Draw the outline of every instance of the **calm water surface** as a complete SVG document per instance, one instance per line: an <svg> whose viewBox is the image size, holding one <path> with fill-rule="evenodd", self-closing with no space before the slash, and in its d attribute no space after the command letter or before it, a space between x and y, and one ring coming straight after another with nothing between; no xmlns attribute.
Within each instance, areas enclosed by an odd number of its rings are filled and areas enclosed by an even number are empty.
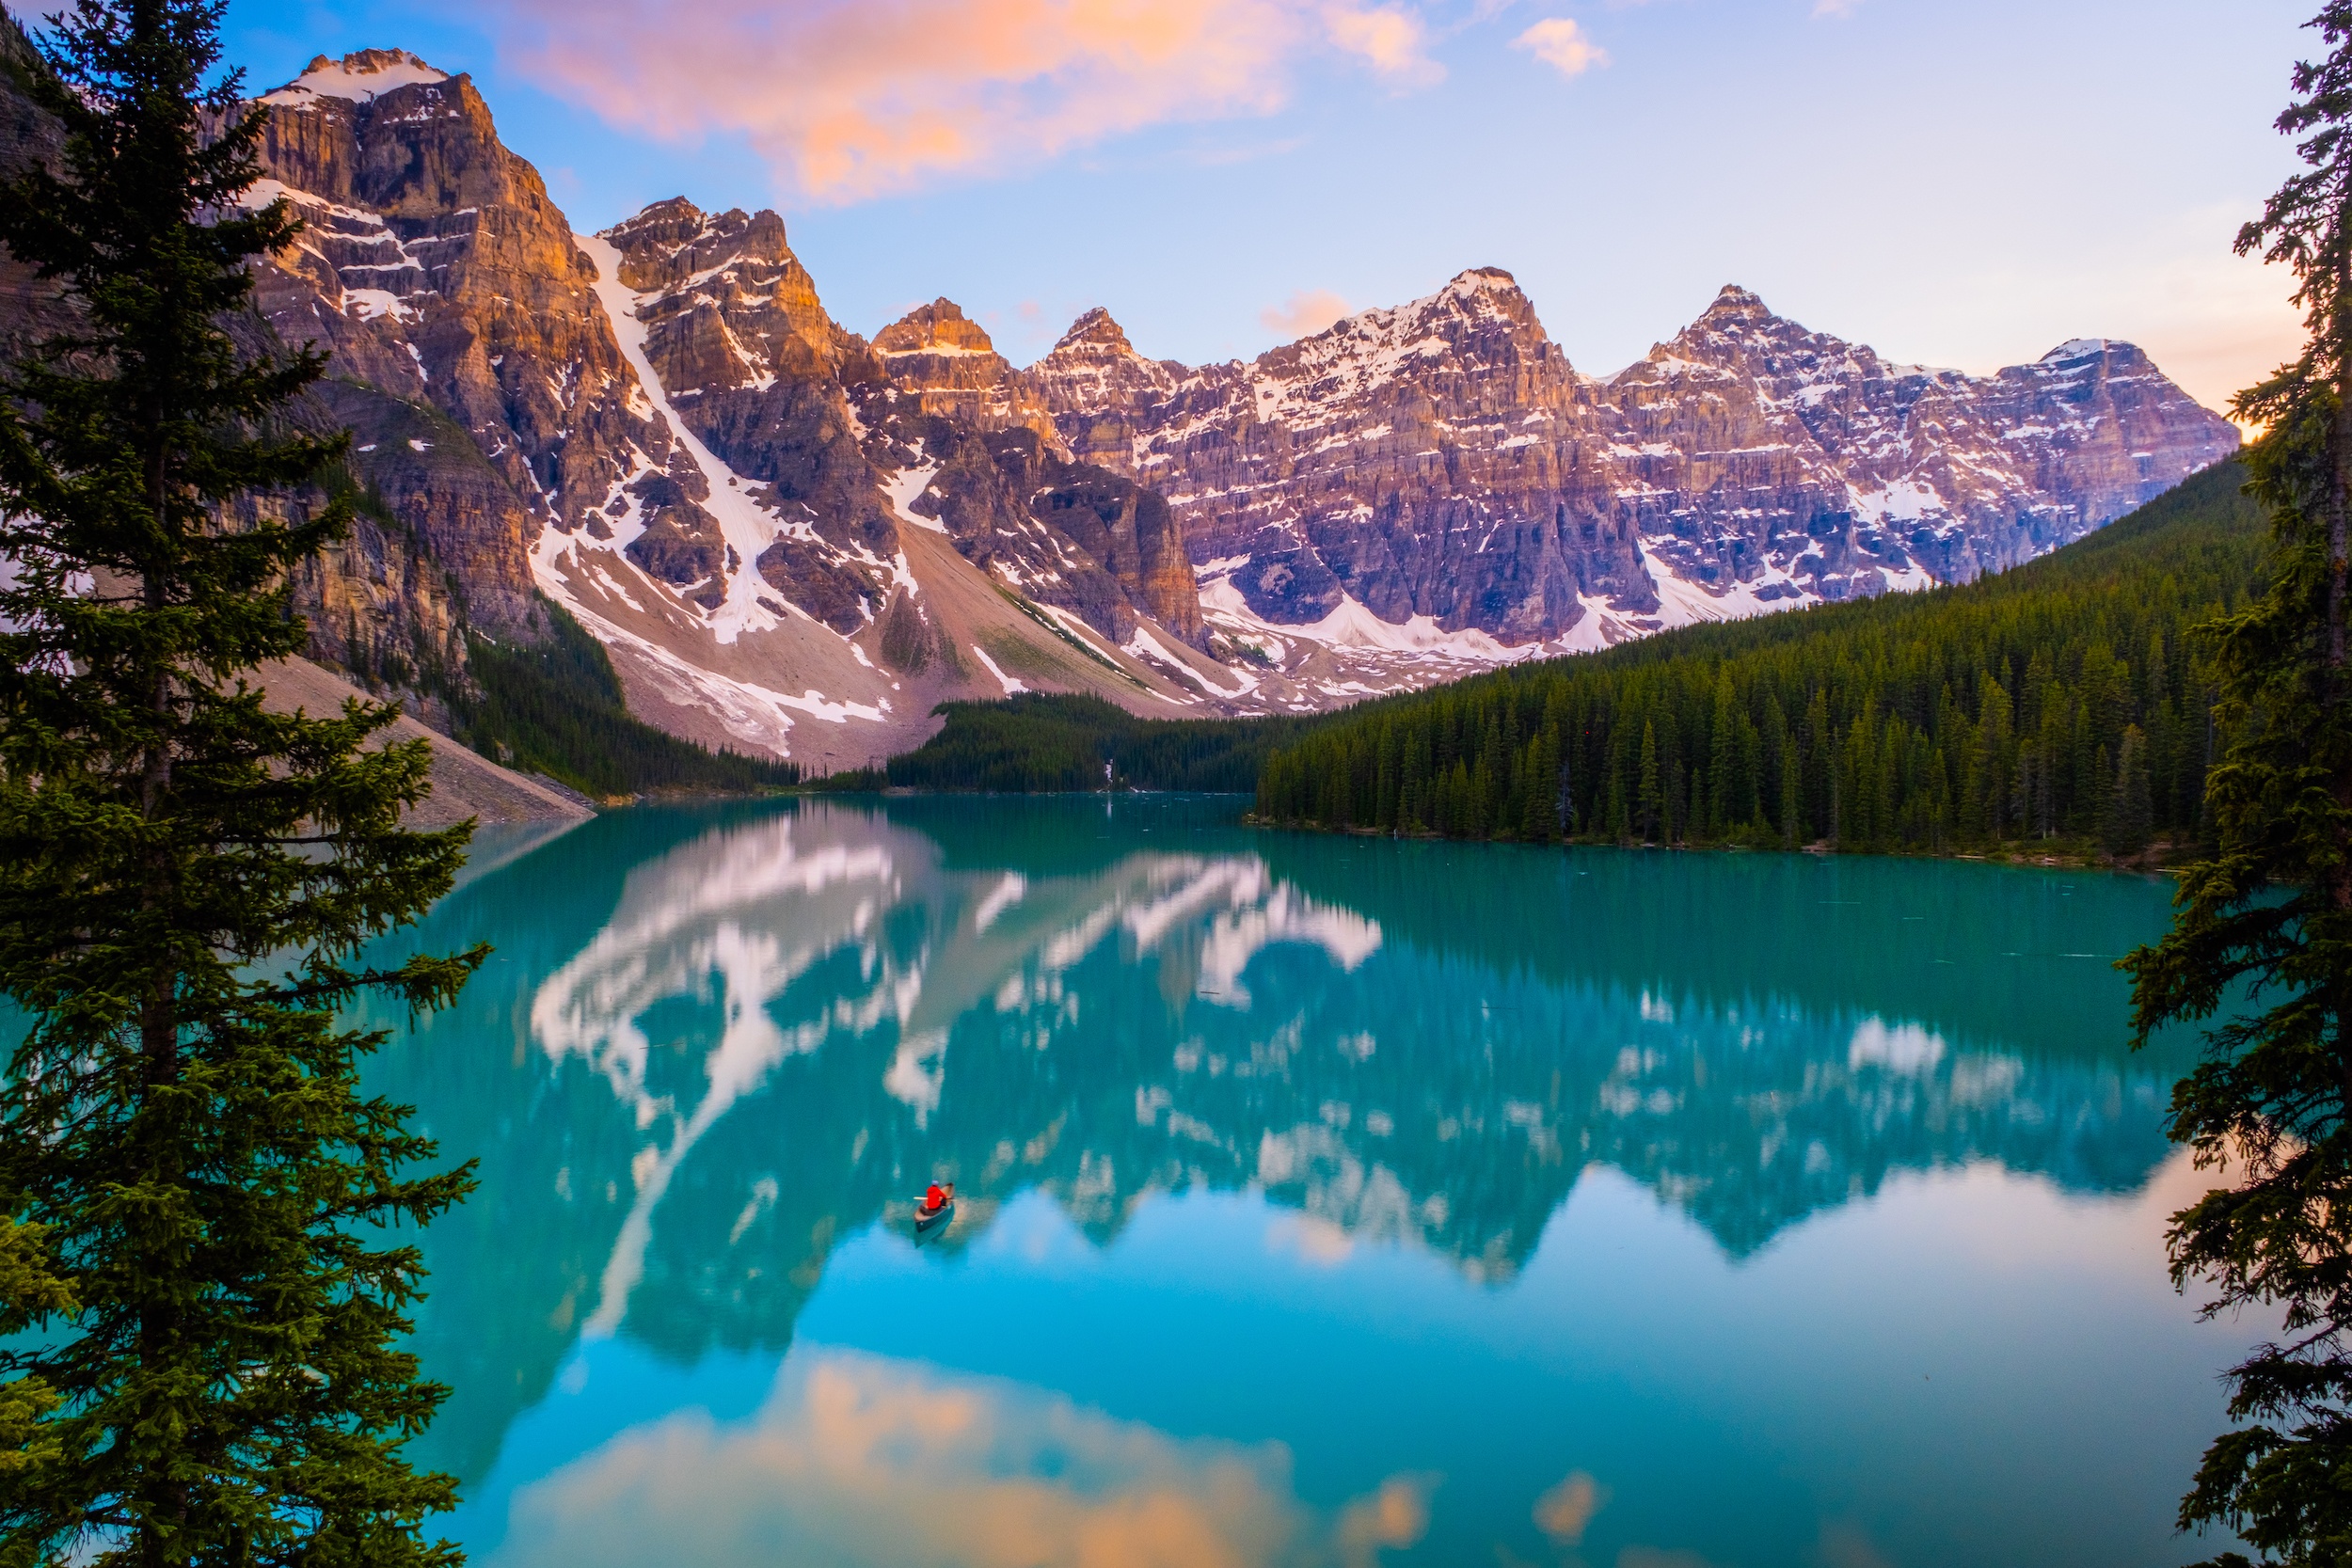
<svg viewBox="0 0 2352 1568"><path fill-rule="evenodd" d="M2187 1051L2125 1053L2116 956L2164 928L2167 883L1937 863L1406 845L1248 832L1232 800L906 800L615 814L480 873L435 911L421 942L499 945L460 1006L400 1038L374 1072L483 1182L475 1200L425 1233L434 1291L418 1324L428 1370L457 1389L417 1457L458 1474L468 1501L449 1528L482 1565L1581 1564L1596 1568L2172 1564L2196 1553L2169 1530L2174 1500L2222 1414L2216 1372L2253 1330L2199 1323L2163 1277L2162 1219L2196 1184L2162 1137L2162 1106ZM912 1199L934 1177L959 1183L958 1210L937 1235L914 1235Z"/></svg>

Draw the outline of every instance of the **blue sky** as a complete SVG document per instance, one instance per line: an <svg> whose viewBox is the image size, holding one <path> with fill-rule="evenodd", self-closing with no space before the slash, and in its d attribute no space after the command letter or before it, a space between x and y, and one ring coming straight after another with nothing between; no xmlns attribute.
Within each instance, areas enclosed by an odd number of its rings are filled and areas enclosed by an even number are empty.
<svg viewBox="0 0 2352 1568"><path fill-rule="evenodd" d="M675 193L711 208L777 206L835 318L869 334L914 303L945 293L981 320L1016 362L1036 357L1083 308L1107 305L1144 353L1193 361L1255 353L1349 308L1401 303L1472 264L1511 269L1579 368L1607 373L1680 328L1728 281L1754 287L1781 313L1903 359L1986 372L2081 335L2129 338L2214 405L2292 351L2298 334L2286 277L2229 254L2233 231L2294 165L2272 128L2315 0L230 0L228 44L260 87L291 78L311 55L389 44L475 76L509 145L537 165L577 228L594 229Z"/></svg>

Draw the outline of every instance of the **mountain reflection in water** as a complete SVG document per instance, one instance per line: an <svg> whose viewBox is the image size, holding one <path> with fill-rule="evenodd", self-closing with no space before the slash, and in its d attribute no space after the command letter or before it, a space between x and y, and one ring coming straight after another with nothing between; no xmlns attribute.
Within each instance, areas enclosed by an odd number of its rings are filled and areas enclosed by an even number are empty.
<svg viewBox="0 0 2352 1568"><path fill-rule="evenodd" d="M958 1214L922 1256L950 1268L1016 1208L1047 1201L1097 1247L1114 1242L1150 1194L1251 1193L1289 1213L1285 1243L1307 1256L1385 1243L1436 1257L1471 1288L1514 1282L1582 1178L1613 1166L1745 1260L1810 1215L1876 1195L1892 1174L1994 1164L2080 1194L2133 1191L2166 1159L2161 1115L2185 1049L2125 1054L2114 958L2161 927L2162 893L2118 879L1798 857L1528 851L1245 833L1226 827L1231 802L900 801L628 813L599 820L464 887L415 936L421 946L494 941L499 954L454 1010L425 1022L378 1062L377 1086L413 1103L447 1155L482 1161L480 1195L426 1233L432 1293L418 1324L428 1370L458 1390L418 1456L479 1482L520 1414L544 1400L579 1347L615 1337L678 1369L751 1356L775 1386L734 1405L758 1434L761 1506L793 1525L728 1524L798 1561L966 1561L925 1532L1003 1499L879 1525L834 1520L856 1497L913 1485L912 1454L947 1492L1048 1449L1100 1475L1092 1502L1028 1497L1004 1526L1024 1541L1083 1528L1105 1496L1161 1523L1099 1560L1363 1561L1422 1538L1432 1479L1399 1473L1315 1513L1295 1499L1285 1450L1135 1429L1045 1392L841 1351L774 1368L837 1250L885 1220L904 1232L925 1181L956 1181ZM640 1521L679 1511L749 1462L707 1428L669 1421L620 1435L516 1500L510 1555L578 1561L585 1499L650 1487ZM1603 1491L1570 1476L1533 1513L1551 1547L1573 1547ZM599 1560L650 1560L652 1536Z"/></svg>

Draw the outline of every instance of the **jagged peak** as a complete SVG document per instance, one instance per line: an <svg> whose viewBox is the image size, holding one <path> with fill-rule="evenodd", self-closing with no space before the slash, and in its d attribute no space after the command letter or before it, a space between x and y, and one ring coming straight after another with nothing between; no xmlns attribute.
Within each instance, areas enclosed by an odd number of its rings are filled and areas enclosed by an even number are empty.
<svg viewBox="0 0 2352 1568"><path fill-rule="evenodd" d="M1085 311L1055 345L1054 353L1088 349L1118 351L1132 355L1136 353L1123 329L1104 308L1097 306Z"/></svg>
<svg viewBox="0 0 2352 1568"><path fill-rule="evenodd" d="M377 96L403 87L449 81L453 74L432 66L411 52L394 49L366 49L333 58L323 54L314 57L296 79L262 97L263 103L294 104L319 98L330 98L357 103L372 102Z"/></svg>
<svg viewBox="0 0 2352 1568"><path fill-rule="evenodd" d="M1736 283L1726 283L1698 320L1703 324L1725 320L1756 321L1772 319L1772 312L1757 293Z"/></svg>
<svg viewBox="0 0 2352 1568"><path fill-rule="evenodd" d="M1756 293L1734 282L1724 285L1704 311L1668 341L1655 343L1645 358L1617 373L1622 376L1648 365L1673 365L1693 360L1707 364L1726 348L1761 340L1786 347L1803 342L1822 353L1834 355L1851 353L1874 357L1869 348L1811 332L1802 325L1775 314Z"/></svg>
<svg viewBox="0 0 2352 1568"><path fill-rule="evenodd" d="M771 232L780 250L785 239L782 216L768 208L750 214L738 207L715 214L706 213L685 196L678 196L651 203L633 215L599 232L600 236L627 248L633 243L665 242L677 248L709 235L725 240L756 232Z"/></svg>
<svg viewBox="0 0 2352 1568"><path fill-rule="evenodd" d="M1533 305L1509 271L1494 266L1478 266L1459 272L1438 292L1396 308L1360 312L1356 319L1378 318L1399 322L1422 317L1433 309L1468 310L1476 313L1498 309L1507 315L1524 314L1533 321Z"/></svg>
<svg viewBox="0 0 2352 1568"><path fill-rule="evenodd" d="M960 306L943 296L928 305L918 307L881 331L872 341L876 351L885 356L914 354L994 354L993 344L983 328L964 315Z"/></svg>
<svg viewBox="0 0 2352 1568"><path fill-rule="evenodd" d="M629 217L601 231L601 235L608 238L653 225L690 221L699 226L706 221L707 215L687 197L681 195L650 203Z"/></svg>
<svg viewBox="0 0 2352 1568"><path fill-rule="evenodd" d="M1517 293L1520 293L1514 275L1500 267L1481 266L1467 269L1455 276L1449 283L1449 291L1460 293L1467 293L1489 292Z"/></svg>
<svg viewBox="0 0 2352 1568"><path fill-rule="evenodd" d="M599 232L623 256L619 278L634 290L649 292L679 288L742 263L758 270L778 266L797 268L781 216L768 208L749 214L738 207L715 214L706 213L681 195L651 203L630 217ZM803 275L801 281L808 293L807 308L817 308L812 286ZM754 287L767 287L774 278L763 275L751 280Z"/></svg>
<svg viewBox="0 0 2352 1568"><path fill-rule="evenodd" d="M2112 355L2128 357L2139 353L2135 344L2104 338L2076 338L2058 346L2042 356L2037 364L2049 365L2076 362Z"/></svg>
<svg viewBox="0 0 2352 1568"><path fill-rule="evenodd" d="M1463 270L1438 292L1399 306L1368 309L1343 318L1325 330L1301 340L1294 347L1306 352L1312 345L1329 345L1311 351L1318 354L1354 343L1379 342L1414 337L1429 328L1434 314L1482 318L1496 313L1532 329L1538 338L1546 337L1531 303L1509 272L1497 267L1484 266Z"/></svg>

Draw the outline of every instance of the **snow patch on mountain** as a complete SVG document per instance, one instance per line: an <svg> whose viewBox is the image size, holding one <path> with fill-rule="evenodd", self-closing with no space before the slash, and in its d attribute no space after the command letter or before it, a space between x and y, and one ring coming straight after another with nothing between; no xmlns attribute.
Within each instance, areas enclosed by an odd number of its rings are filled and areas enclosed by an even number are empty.
<svg viewBox="0 0 2352 1568"><path fill-rule="evenodd" d="M709 629L720 645L733 644L746 630L767 629L783 619L761 601L771 598L753 563L785 531L776 516L761 509L751 498L749 485L701 441L676 414L645 350L647 329L637 309L646 298L620 281L621 258L615 245L599 236L574 234L572 239L598 268L596 294L606 312L625 359L634 371L656 413L695 463L710 492L700 503L718 522L728 548L725 601L708 615Z"/></svg>
<svg viewBox="0 0 2352 1568"><path fill-rule="evenodd" d="M434 253L464 236L427 231L404 240L380 213L338 203L266 177L253 182L238 198L243 209L258 212L282 198L295 208L305 224L294 248L315 259L333 274L341 290L336 308L343 314L364 322L389 318L397 324L421 319L421 310L410 302L432 294L430 273L441 259ZM469 211L449 216L479 216Z"/></svg>
<svg viewBox="0 0 2352 1568"><path fill-rule="evenodd" d="M1729 589L1715 593L1668 569L1645 549L1642 553L1661 608L1654 617L1636 617L1627 622L1644 633L1702 624L1750 618L1821 602L1821 595L1797 582L1784 570L1773 568L1755 581L1735 582ZM1917 587L1930 584L1924 574L1918 574ZM1623 610L1612 610L1623 619ZM1906 579L1902 586L1914 586Z"/></svg>
<svg viewBox="0 0 2352 1568"><path fill-rule="evenodd" d="M559 543L551 554L533 553L541 583L600 642L636 655L644 675L671 704L712 713L728 733L753 749L791 756L787 736L802 717L840 725L854 721L879 723L888 720L887 705L834 700L813 688L797 696L755 682L725 675L691 660L659 642L637 634L586 607L551 567L554 559L570 547L570 541L549 529L540 543L543 551L550 539ZM636 609L604 568L600 562L596 569L607 587ZM642 582L651 581L622 557L614 559Z"/></svg>
<svg viewBox="0 0 2352 1568"><path fill-rule="evenodd" d="M315 56L299 77L261 98L262 103L293 105L326 97L361 103L403 87L449 81L452 76L405 51L371 49L348 55L336 61L324 55Z"/></svg>
<svg viewBox="0 0 2352 1568"><path fill-rule="evenodd" d="M1454 341L1464 328L1506 317L1509 302L1522 300L1513 278L1496 269L1475 269L1460 274L1439 292L1398 307L1364 310L1256 363L1249 391L1260 420L1287 421L1299 430L1311 430L1329 420L1331 405L1360 398L1426 367L1433 368L1454 354Z"/></svg>
<svg viewBox="0 0 2352 1568"><path fill-rule="evenodd" d="M890 474L884 484L884 491L895 514L902 522L943 535L949 532L945 523L938 518L922 515L913 510L913 503L928 490L942 465L935 461L924 465L898 469Z"/></svg>
<svg viewBox="0 0 2352 1568"><path fill-rule="evenodd" d="M1011 696L1030 689L1023 683L1005 673L988 654L976 643L970 648L978 660L1002 686L1004 695Z"/></svg>

